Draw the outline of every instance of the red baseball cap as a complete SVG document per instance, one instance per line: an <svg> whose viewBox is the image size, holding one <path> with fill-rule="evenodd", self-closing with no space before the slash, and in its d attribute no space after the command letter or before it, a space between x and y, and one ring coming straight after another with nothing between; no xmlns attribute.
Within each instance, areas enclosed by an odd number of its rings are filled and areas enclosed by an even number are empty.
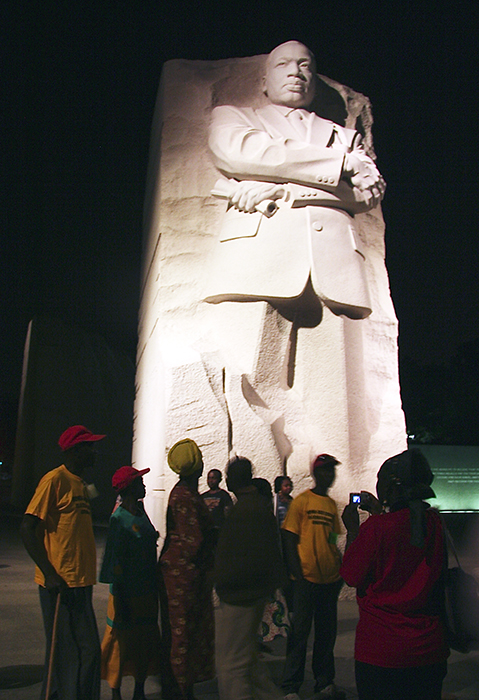
<svg viewBox="0 0 479 700"><path fill-rule="evenodd" d="M63 452L77 444L85 442L92 442L100 440L107 436L103 435L98 435L94 434L84 426L80 425L76 425L70 427L61 434L58 443Z"/></svg>
<svg viewBox="0 0 479 700"><path fill-rule="evenodd" d="M138 470L130 466L123 466L117 470L114 474L112 478L112 484L113 488L117 491L121 491L127 487L137 478L149 472L151 468L147 468L142 470Z"/></svg>
<svg viewBox="0 0 479 700"><path fill-rule="evenodd" d="M335 466L341 463L334 457L330 455L324 453L317 456L313 462L311 469L312 473L317 467L326 467Z"/></svg>

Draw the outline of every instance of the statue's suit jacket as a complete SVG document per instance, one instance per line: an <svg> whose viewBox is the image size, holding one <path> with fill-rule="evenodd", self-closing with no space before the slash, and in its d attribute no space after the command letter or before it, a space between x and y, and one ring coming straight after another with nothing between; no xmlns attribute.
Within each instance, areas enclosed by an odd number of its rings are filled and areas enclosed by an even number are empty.
<svg viewBox="0 0 479 700"><path fill-rule="evenodd" d="M277 202L278 210L270 218L259 212L245 213L230 206L225 214L206 295L207 302L293 299L300 296L310 280L316 294L335 314L344 314L352 318L365 318L371 311L364 266L365 262L354 227L354 214L366 211L372 206L365 195L341 180L345 153L352 152L375 167L363 150L359 133L307 112L270 104L260 109L221 106L213 110L209 136L209 145L214 163L221 173L236 180L252 180L285 184L286 196Z"/></svg>

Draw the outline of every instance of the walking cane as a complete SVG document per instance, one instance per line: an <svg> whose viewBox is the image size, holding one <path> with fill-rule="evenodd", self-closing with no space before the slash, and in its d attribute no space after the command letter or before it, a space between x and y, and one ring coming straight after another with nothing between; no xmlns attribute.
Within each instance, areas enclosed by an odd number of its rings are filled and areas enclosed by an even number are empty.
<svg viewBox="0 0 479 700"><path fill-rule="evenodd" d="M53 671L53 667L56 639L58 618L60 601L60 591L59 589L56 600L53 624L51 643L50 652L49 663L46 687L45 700L49 700L51 683Z"/></svg>

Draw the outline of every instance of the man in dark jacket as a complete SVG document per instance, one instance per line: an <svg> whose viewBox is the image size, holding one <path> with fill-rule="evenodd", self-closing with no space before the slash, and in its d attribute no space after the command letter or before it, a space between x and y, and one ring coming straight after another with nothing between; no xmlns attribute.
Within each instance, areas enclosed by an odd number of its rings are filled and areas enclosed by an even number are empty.
<svg viewBox="0 0 479 700"><path fill-rule="evenodd" d="M279 547L278 532L274 516L265 499L259 495L252 482L252 465L248 459L237 457L229 463L227 470L227 488L238 498L221 531L216 552L214 578L220 602L215 614L216 634L216 662L220 700L235 700L246 697L256 697L259 692L263 698L277 699L283 697L269 678L261 673L258 667L258 653L257 634L266 601L284 581L284 571Z"/></svg>

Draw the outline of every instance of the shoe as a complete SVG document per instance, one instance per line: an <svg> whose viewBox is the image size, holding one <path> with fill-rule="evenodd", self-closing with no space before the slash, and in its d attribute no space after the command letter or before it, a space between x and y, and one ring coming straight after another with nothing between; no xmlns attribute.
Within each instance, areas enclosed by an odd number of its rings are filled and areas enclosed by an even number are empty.
<svg viewBox="0 0 479 700"><path fill-rule="evenodd" d="M333 683L323 688L315 690L314 694L310 700L345 700L346 696L346 692L340 689Z"/></svg>

